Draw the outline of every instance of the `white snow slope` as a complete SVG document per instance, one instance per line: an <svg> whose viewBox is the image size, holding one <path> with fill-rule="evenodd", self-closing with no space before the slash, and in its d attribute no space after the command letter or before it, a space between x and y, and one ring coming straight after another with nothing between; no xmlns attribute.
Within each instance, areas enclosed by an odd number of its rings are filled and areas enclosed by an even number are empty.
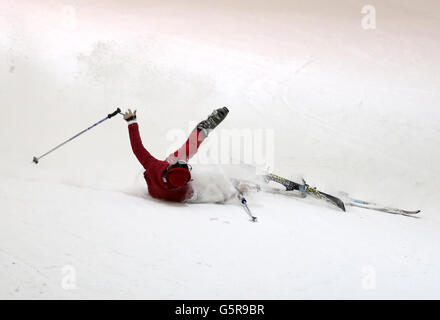
<svg viewBox="0 0 440 320"><path fill-rule="evenodd" d="M70 5L57 1L3 1L0 5L0 135L0 299L140 298L153 299L369 299L440 298L440 203L439 199L440 89L440 5L438 1L381 0L368 2L376 7L377 29L365 31L361 26L363 1L211 1L75 1ZM248 201L259 222L251 223L238 203L188 205L156 201L147 195L140 165L131 153L126 125L119 117L106 122L43 159L37 166L30 160L105 116L117 106L137 108L143 143L160 159L182 142L185 134L214 108L227 105L232 112L218 130L247 129L254 133L263 128L270 145L265 154L272 171L287 177L303 176L313 185L332 194L342 189L358 197L408 209L423 209L418 219L349 207L346 214L314 201L305 201L269 194L248 195ZM215 147L215 134L200 148L203 154Z"/></svg>

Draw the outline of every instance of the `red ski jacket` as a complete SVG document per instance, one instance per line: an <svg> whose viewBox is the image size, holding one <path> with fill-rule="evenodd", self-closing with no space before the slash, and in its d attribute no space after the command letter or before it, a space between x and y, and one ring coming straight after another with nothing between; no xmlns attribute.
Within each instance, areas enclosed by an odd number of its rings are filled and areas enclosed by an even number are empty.
<svg viewBox="0 0 440 320"><path fill-rule="evenodd" d="M128 128L132 150L139 161L145 169L144 177L148 186L148 190L151 196L155 198L171 201L181 202L189 198L193 195L193 189L189 183L182 187L175 188L163 181L162 176L163 172L170 164L169 162L156 159L143 146L139 132L138 124L135 122L129 124Z"/></svg>

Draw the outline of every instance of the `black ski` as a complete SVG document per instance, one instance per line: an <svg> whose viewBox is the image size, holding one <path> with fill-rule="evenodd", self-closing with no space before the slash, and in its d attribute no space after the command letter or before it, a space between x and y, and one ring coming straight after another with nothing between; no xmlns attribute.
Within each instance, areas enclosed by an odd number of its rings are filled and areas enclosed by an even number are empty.
<svg viewBox="0 0 440 320"><path fill-rule="evenodd" d="M381 205L370 201L366 201L352 198L346 192L339 192L341 198L328 194L311 187L303 180L302 184L294 182L271 173L267 173L262 176L266 183L273 181L280 184L285 187L285 190L274 188L249 181L233 179L236 186L243 182L246 185L248 189L257 192L262 191L270 193L282 194L292 196L299 198L303 198L310 195L316 198L324 200L336 206L345 212L346 210L346 206L352 206L394 214L413 216L421 212L421 210L405 210Z"/></svg>
<svg viewBox="0 0 440 320"><path fill-rule="evenodd" d="M287 191L292 191L297 190L304 194L310 195L318 199L324 200L331 204L336 206L345 212L346 211L344 203L341 199L318 190L315 188L311 187L303 181L303 185L289 180L271 173L270 173L263 176L266 182L273 181L279 183L285 187Z"/></svg>

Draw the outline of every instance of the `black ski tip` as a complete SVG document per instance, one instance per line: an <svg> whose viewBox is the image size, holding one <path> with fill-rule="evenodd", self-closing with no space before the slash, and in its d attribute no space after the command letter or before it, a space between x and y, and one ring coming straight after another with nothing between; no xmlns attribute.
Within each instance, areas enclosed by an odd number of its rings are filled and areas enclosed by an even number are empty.
<svg viewBox="0 0 440 320"><path fill-rule="evenodd" d="M342 210L345 212L346 212L346 210L345 206L343 202L341 202L339 206L341 209Z"/></svg>
<svg viewBox="0 0 440 320"><path fill-rule="evenodd" d="M335 200L336 207L337 205L343 212L347 212L346 211L345 205L343 201L337 198L335 198L336 202Z"/></svg>
<svg viewBox="0 0 440 320"><path fill-rule="evenodd" d="M346 212L346 210L344 202L339 198L322 192L319 192L323 195L328 199L335 205L340 208L343 212Z"/></svg>
<svg viewBox="0 0 440 320"><path fill-rule="evenodd" d="M34 157L33 158L33 163L38 164L39 163L38 158Z"/></svg>
<svg viewBox="0 0 440 320"><path fill-rule="evenodd" d="M338 207L344 212L346 212L346 210L344 202L340 199L333 196L332 195L330 199L334 202L334 204Z"/></svg>

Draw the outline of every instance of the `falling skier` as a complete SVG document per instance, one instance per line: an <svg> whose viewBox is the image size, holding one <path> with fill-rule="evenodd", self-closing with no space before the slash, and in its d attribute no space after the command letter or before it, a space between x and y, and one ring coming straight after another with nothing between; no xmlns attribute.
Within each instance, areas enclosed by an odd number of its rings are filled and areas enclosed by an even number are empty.
<svg viewBox="0 0 440 320"><path fill-rule="evenodd" d="M248 208L244 194L253 190L296 195L301 198L308 196L323 200L340 209L346 211L345 205L354 206L397 214L410 215L419 213L420 210L410 211L381 206L371 202L356 200L343 193L345 202L339 198L318 190L305 183L297 183L271 173L266 173L261 177L265 183L275 182L285 187L285 191L246 181L242 181L238 179L229 179L222 175L217 175L213 172L209 172L210 179L192 179L191 172L191 166L187 163L197 152L201 144L208 136L210 132L214 129L225 119L229 112L228 108L224 107L213 111L206 120L199 122L182 146L164 160L159 160L152 156L144 147L142 143L136 118L136 109L133 113L130 109L123 115L128 124L130 140L133 152L145 170L144 175L150 195L155 198L169 201L194 203L201 202L217 202L222 203L236 196L241 202L253 222L257 221Z"/></svg>
<svg viewBox="0 0 440 320"><path fill-rule="evenodd" d="M345 212L347 206L353 206L395 214L408 215L418 214L421 210L406 210L380 205L370 201L359 200L351 197L346 193L341 193L341 198L325 193L314 187L310 187L303 179L302 183L297 183L268 172L255 177L257 181L245 180L234 178L228 179L222 172L210 170L207 175L195 175L196 179L192 179L191 168L187 163L196 153L202 142L208 137L209 133L225 119L229 112L228 108L224 107L211 112L207 119L199 122L183 145L163 161L155 158L146 150L142 144L136 119L136 109L133 113L130 109L122 116L128 123L131 146L136 157L145 169L144 176L148 186L148 190L151 196L160 199L179 202L189 202L194 203L211 202L223 203L236 196L240 201L252 221L257 221L257 217L253 216L247 204L244 194L250 191L262 191L292 195L301 198L309 196L325 201ZM41 159L105 121L114 117L118 114L123 114L118 107L114 112L109 114L103 119L97 122L38 157L33 157L32 163L38 164ZM285 191L265 185L274 182L283 186Z"/></svg>
<svg viewBox="0 0 440 320"><path fill-rule="evenodd" d="M206 197L207 185L201 185L192 179L191 174L191 167L188 163L189 159L195 155L202 142L206 139L210 132L220 124L226 117L230 110L225 107L214 110L207 119L199 122L189 136L187 140L180 148L170 155L164 160L159 160L152 156L145 148L142 143L136 118L136 109L133 113L130 109L124 114L124 118L128 123L129 135L132 149L134 154L145 169L144 177L148 186L149 194L153 197L159 199L178 202L223 202L235 195L236 191L229 182L219 186L215 186L214 196Z"/></svg>

